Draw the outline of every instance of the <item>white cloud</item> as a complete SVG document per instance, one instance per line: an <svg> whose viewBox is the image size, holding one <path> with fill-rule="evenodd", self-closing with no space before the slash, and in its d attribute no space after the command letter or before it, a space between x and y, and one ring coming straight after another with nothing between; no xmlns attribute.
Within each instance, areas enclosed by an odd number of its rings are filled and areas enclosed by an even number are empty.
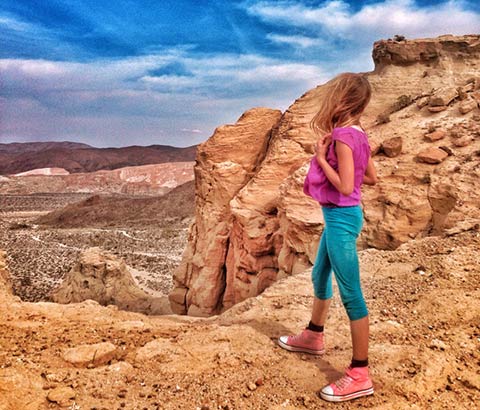
<svg viewBox="0 0 480 410"><path fill-rule="evenodd" d="M233 122L246 110L254 106L263 106L285 110L300 94L324 81L328 76L317 64L295 63L254 54L222 54L210 55L194 54L189 50L174 50L160 54L131 58L86 62L68 62L41 60L7 59L0 60L0 77L3 82L0 94L5 99L1 136L6 137L25 137L40 138L44 136L63 139L73 137L81 138L82 133L89 137L91 142L103 141L103 145L121 145L138 138L145 144L157 142L155 129L162 130L164 142L174 145L186 145L199 142L220 124ZM154 75L170 63L181 67L192 75Z"/></svg>
<svg viewBox="0 0 480 410"><path fill-rule="evenodd" d="M307 48L315 46L320 46L325 44L325 42L319 38L315 38L298 35L287 35L275 34L271 33L267 35L267 39L271 40L273 42L277 43L281 43L289 45L293 47Z"/></svg>
<svg viewBox="0 0 480 410"><path fill-rule="evenodd" d="M202 131L198 129L194 129L182 128L181 131L183 132L195 134L202 134Z"/></svg>
<svg viewBox="0 0 480 410"><path fill-rule="evenodd" d="M365 5L357 11L353 10L345 1L337 0L324 3L319 7L308 7L300 2L268 1L262 1L248 6L247 11L267 22L307 28L319 34L352 39L359 41L363 39L369 41L383 37L391 37L395 34L403 34L410 38L434 36L445 34L470 34L480 31L480 14L470 10L466 10L462 1L451 1L433 6L418 7L413 0L388 0L384 2Z"/></svg>

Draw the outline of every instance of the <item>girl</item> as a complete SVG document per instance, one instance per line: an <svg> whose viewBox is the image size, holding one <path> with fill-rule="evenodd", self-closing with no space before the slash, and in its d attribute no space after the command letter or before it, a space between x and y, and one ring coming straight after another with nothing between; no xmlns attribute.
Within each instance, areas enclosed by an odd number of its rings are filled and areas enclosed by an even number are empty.
<svg viewBox="0 0 480 410"><path fill-rule="evenodd" d="M312 159L304 186L304 192L321 203L325 224L312 274L314 297L313 309L309 326L299 334L294 336L281 336L278 342L281 347L290 351L324 354L323 330L332 296L332 286L331 271L335 274L342 302L349 316L353 350L352 361L344 376L335 382L323 388L319 393L322 398L329 401L343 401L373 394L373 387L368 371L368 349L369 327L368 312L361 289L356 241L363 223L363 215L360 206L361 193L360 189L362 184L375 185L377 178L367 137L360 125L360 118L370 99L371 88L366 76L360 74L346 73L337 76L326 85L326 93L320 109L311 122L312 129L319 138L316 148L316 155Z"/></svg>

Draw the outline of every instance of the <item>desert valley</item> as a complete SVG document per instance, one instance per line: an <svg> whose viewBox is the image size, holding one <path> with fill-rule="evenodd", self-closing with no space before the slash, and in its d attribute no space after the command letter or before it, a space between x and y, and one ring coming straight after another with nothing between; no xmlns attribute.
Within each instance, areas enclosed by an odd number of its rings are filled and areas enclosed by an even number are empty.
<svg viewBox="0 0 480 410"><path fill-rule="evenodd" d="M0 144L0 405L0 410L69 409L73 410L162 409L226 410L247 409L314 409L334 407L318 398L318 389L340 375L351 351L348 322L336 291L326 330L326 355L318 357L284 351L275 344L278 336L297 332L308 323L312 300L310 272L323 226L319 205L303 194L302 185L316 140L308 125L323 94L322 84L299 97L285 112L268 108L251 108L233 124L219 126L205 143L184 149L160 146L101 149L75 143ZM339 409L480 409L480 118L480 35L411 40L380 40L373 45L374 71L367 74L374 92L364 120L379 175L379 184L363 189L364 227L359 243L363 284L371 318L371 363L376 392L370 397L334 406Z"/></svg>

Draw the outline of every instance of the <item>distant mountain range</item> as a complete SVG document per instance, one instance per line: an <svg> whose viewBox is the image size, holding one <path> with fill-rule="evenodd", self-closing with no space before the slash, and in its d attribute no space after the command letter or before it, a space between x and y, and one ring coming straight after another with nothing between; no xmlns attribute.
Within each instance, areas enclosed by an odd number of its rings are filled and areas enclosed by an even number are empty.
<svg viewBox="0 0 480 410"><path fill-rule="evenodd" d="M195 161L196 146L181 148L161 145L141 146L133 146L117 148L95 148L86 144L70 142L33 142L31 143L0 143L0 175L14 174L40 168L56 167L65 169L71 173L90 172L101 170L111 170L123 167L171 162L180 162Z"/></svg>

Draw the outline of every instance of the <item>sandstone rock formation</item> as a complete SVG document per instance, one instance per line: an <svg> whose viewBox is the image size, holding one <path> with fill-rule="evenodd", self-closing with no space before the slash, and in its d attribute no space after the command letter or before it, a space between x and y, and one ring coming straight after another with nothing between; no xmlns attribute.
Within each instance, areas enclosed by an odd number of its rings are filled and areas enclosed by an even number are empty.
<svg viewBox="0 0 480 410"><path fill-rule="evenodd" d="M58 289L51 294L52 300L58 303L73 303L88 300L94 300L103 305L116 305L121 309L155 315L170 313L167 297L154 297L147 294L137 286L128 267L124 261L98 248L90 248L80 254L79 260L66 277Z"/></svg>
<svg viewBox="0 0 480 410"><path fill-rule="evenodd" d="M0 182L0 194L25 194L65 192L74 193L118 193L136 195L162 195L179 185L193 180L193 162L171 162L167 163L120 168L110 171L105 170L88 173L63 174L60 172L49 174L43 169L23 173Z"/></svg>
<svg viewBox="0 0 480 410"><path fill-rule="evenodd" d="M258 165L263 162L270 143L272 127L277 123L281 115L280 111L260 108L247 111L236 124L219 127L210 139L198 147L195 169L196 199L196 222L191 228L189 241L182 264L174 276L178 287L171 293L170 298L174 311L185 313L187 305L190 313L196 315L209 314L216 310L228 281L225 277L224 271L231 233L233 216L231 211L230 202L253 176L258 172Z"/></svg>
<svg viewBox="0 0 480 410"><path fill-rule="evenodd" d="M254 120L249 125L242 119L235 125L220 128L198 151L196 169L196 219L182 263L175 275L176 287L170 296L174 312L196 315L214 314L260 292L280 277L302 271L313 263L322 226L322 217L318 205L302 193L303 181L316 139L308 125L322 99L323 87L319 86L303 95L279 119L279 114L268 124L265 117L264 127L259 127ZM360 240L360 246L392 249L413 238L440 232L461 222L466 216L473 220L480 218L478 189L472 189L465 181L478 185L477 156L472 154L480 148L480 137L461 148L443 140L442 163L437 166L416 161L417 154L433 145L422 137L427 133L439 129L454 130L462 137L474 134L478 128L478 109L471 110L462 117L458 117L459 87L468 99L474 93L471 79L479 77L480 35L458 37L444 36L434 39L376 42L373 54L376 67L368 76L373 88L372 100L365 114L363 123L378 154L375 158L380 178L378 186L364 188L365 227ZM262 138L256 151L252 140L248 145L248 153L263 153L244 157L246 162L241 168L235 165L239 145L245 149L245 140L238 136L240 126L243 133L267 135L272 130L267 147ZM383 142L402 136L403 144L398 156L390 158L381 154L380 148ZM389 106L389 122L379 123L375 119L386 110ZM239 173L245 167L255 171ZM424 99L421 104L412 103Z"/></svg>

